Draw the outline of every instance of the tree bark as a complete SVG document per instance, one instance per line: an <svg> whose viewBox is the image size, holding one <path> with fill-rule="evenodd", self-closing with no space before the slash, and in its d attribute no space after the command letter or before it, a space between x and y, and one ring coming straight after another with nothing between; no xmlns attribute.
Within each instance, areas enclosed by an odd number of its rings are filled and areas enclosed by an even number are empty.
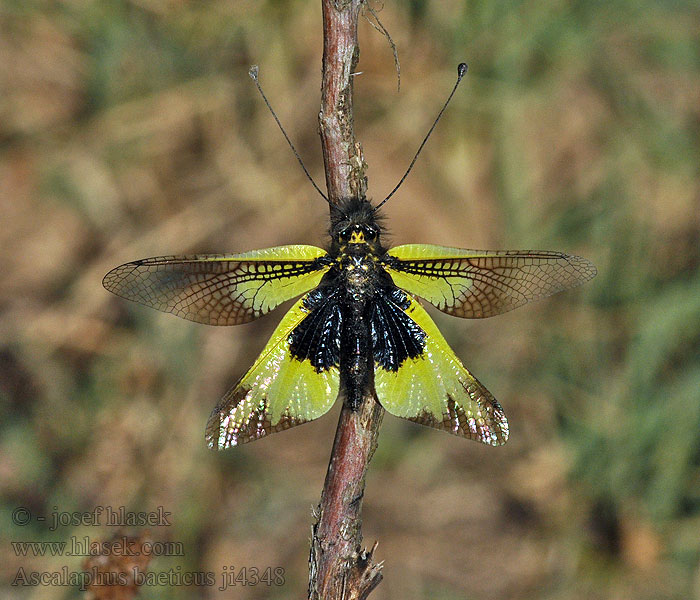
<svg viewBox="0 0 700 600"><path fill-rule="evenodd" d="M364 398L360 408L354 411L343 405L320 503L316 513L317 520L313 527L309 565L309 600L365 599L382 579L381 565L372 562L376 543L370 551L362 549L361 512L367 468L376 448L379 429L384 411L373 394ZM322 0L324 36L322 99L319 121L329 201L333 203L342 198L365 196L367 185L362 149L354 137L353 104L353 79L359 56L357 28L362 0Z"/></svg>

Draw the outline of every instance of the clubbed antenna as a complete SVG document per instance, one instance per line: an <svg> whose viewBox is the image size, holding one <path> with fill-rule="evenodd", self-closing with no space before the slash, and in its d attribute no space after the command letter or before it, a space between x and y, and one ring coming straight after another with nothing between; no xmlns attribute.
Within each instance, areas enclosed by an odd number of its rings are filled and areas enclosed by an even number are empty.
<svg viewBox="0 0 700 600"><path fill-rule="evenodd" d="M419 155L427 141L455 93L459 84L466 73L468 68L466 63L460 63L458 66L458 76L454 86L450 94L425 137L420 145L407 170L399 182L386 198L375 207L375 211L377 210L389 200L400 187L412 169Z"/></svg>
<svg viewBox="0 0 700 600"><path fill-rule="evenodd" d="M301 158L287 134L263 91L258 79L259 69L257 65L252 65L249 70L249 75L253 80L267 107L271 113L290 147L302 168L305 174L313 186L326 202L330 202L328 198L321 190L310 175Z"/></svg>

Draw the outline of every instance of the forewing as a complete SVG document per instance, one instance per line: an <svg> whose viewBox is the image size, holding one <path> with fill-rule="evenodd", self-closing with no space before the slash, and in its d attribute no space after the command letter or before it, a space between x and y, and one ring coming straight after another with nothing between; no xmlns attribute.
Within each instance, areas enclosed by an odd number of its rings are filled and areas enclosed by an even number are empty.
<svg viewBox="0 0 700 600"><path fill-rule="evenodd" d="M329 410L338 396L339 384L339 372L336 365L321 369L313 366L309 358L301 360L293 356L290 350L290 335L309 313L305 305L306 296L297 302L284 317L253 366L225 396L211 414L206 429L206 441L211 448L223 449L258 439L268 434L287 429L317 418Z"/></svg>
<svg viewBox="0 0 700 600"><path fill-rule="evenodd" d="M508 438L508 424L503 409L490 393L463 365L451 349L433 321L415 299L409 296L405 313L424 333L424 347L420 354L406 357L397 368L387 368L375 359L375 387L379 401L386 410L392 414L428 426L494 446L504 444Z"/></svg>
<svg viewBox="0 0 700 600"><path fill-rule="evenodd" d="M268 312L281 303L297 296L317 286L328 267L318 261L326 252L320 248L303 245L289 245L231 255L222 254L154 257L127 263L112 270L104 277L103 284L106 289L119 296L189 320L212 325L235 325L251 321Z"/></svg>
<svg viewBox="0 0 700 600"><path fill-rule="evenodd" d="M597 272L594 265L582 257L547 251L490 251L468 250L430 245L413 244L395 247L389 251L383 265L397 286L423 298L445 313L464 318L482 318L504 313L530 302L577 286L593 278Z"/></svg>

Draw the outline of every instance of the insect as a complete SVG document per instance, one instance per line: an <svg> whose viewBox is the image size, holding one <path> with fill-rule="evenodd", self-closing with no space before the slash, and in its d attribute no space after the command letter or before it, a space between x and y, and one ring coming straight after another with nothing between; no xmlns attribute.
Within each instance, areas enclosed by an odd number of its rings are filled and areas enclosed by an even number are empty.
<svg viewBox="0 0 700 600"><path fill-rule="evenodd" d="M491 445L500 445L508 441L508 422L501 406L490 393L461 363L417 298L421 298L448 314L464 318L487 318L581 284L596 275L596 268L585 258L547 251L482 251L418 244L402 245L389 249L382 244L382 228L378 209L398 187L377 207L365 198L347 198L331 204L330 241L327 249L305 245L289 245L235 254L168 256L131 261L110 271L102 281L105 288L119 296L189 320L212 325L237 325L252 321L286 301L301 296L283 318L253 365L215 407L206 427L206 441L211 448L225 449L316 419L327 412L340 394L351 409L357 409L363 397L374 389L378 400L389 413L418 423ZM458 81L400 183L407 175L467 69L461 64Z"/></svg>

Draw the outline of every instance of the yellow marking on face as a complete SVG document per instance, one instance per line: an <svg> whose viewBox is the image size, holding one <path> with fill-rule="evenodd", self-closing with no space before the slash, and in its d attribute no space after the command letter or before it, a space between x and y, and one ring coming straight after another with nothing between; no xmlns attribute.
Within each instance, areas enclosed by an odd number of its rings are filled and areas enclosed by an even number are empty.
<svg viewBox="0 0 700 600"><path fill-rule="evenodd" d="M365 239L364 234L361 230L360 232L353 231L350 238L349 242L350 244L354 244L365 243Z"/></svg>

